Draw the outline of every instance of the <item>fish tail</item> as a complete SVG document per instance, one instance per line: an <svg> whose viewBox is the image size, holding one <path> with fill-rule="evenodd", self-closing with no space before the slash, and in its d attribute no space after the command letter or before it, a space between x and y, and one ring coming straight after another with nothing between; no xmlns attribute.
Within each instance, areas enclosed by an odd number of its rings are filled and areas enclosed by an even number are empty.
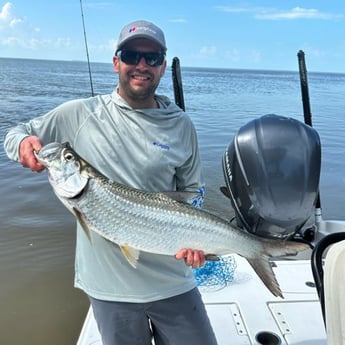
<svg viewBox="0 0 345 345"><path fill-rule="evenodd" d="M269 261L267 256L263 257L254 259L247 259L247 260L252 267L256 273L260 278L264 284L271 292L274 296L284 298L278 282L272 269L271 263Z"/></svg>
<svg viewBox="0 0 345 345"><path fill-rule="evenodd" d="M263 251L260 257L252 258L247 258L249 263L255 271L260 278L264 284L271 292L274 296L284 298L278 282L275 275L270 262L268 258L275 257L279 257L292 255L296 255L300 252L310 248L308 244L300 242L287 241L277 240L267 240L263 242Z"/></svg>

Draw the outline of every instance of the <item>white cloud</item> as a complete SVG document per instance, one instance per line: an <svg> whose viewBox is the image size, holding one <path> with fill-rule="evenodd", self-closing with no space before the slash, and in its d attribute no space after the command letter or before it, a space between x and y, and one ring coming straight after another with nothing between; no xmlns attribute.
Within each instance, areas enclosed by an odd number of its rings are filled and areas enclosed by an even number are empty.
<svg viewBox="0 0 345 345"><path fill-rule="evenodd" d="M256 13L255 17L259 19L267 19L274 20L285 19L289 20L298 19L321 19L326 20L340 18L342 15L322 12L316 9L308 9L299 7L295 7L290 10L283 11L277 10L273 10L263 11L260 13Z"/></svg>
<svg viewBox="0 0 345 345"><path fill-rule="evenodd" d="M23 22L23 20L19 18L17 18L12 14L13 6L10 2L6 2L1 9L0 14L0 30L3 31L7 29L12 29Z"/></svg>
<svg viewBox="0 0 345 345"><path fill-rule="evenodd" d="M205 59L207 60L211 60L213 61L217 59L217 50L215 46L203 46L191 53L190 58L191 58L195 61L201 61Z"/></svg>
<svg viewBox="0 0 345 345"><path fill-rule="evenodd" d="M5 21L9 18L10 18L11 15L10 14L12 6L13 5L9 2L7 2L2 8L0 14L0 19L1 21Z"/></svg>
<svg viewBox="0 0 345 345"><path fill-rule="evenodd" d="M233 13L253 13L255 18L263 20L283 20L306 19L315 19L330 20L342 18L345 16L342 14L338 14L332 13L322 12L316 9L310 8L312 9L297 7L287 10L281 10L272 8L254 7L241 7L221 6L217 6L216 9L224 12Z"/></svg>
<svg viewBox="0 0 345 345"><path fill-rule="evenodd" d="M215 8L220 11L224 12L233 13L240 13L255 12L259 11L262 9L255 7L241 7L223 6L216 6Z"/></svg>
<svg viewBox="0 0 345 345"><path fill-rule="evenodd" d="M9 37L11 36L4 38L0 40L0 45L7 46L12 46L16 44L17 40L15 37Z"/></svg>
<svg viewBox="0 0 345 345"><path fill-rule="evenodd" d="M0 41L1 46L9 48L16 48L32 50L36 50L42 48L55 50L53 49L71 48L73 45L70 38L59 38L61 37L44 39L40 37L41 29L33 26L29 23L20 18L16 17L12 3L8 2L2 7L0 14L0 30L1 34Z"/></svg>
<svg viewBox="0 0 345 345"><path fill-rule="evenodd" d="M230 49L232 50L227 50L225 53L225 57L228 61L229 60L233 62L236 62L240 60L240 54L241 56L239 49L235 48Z"/></svg>
<svg viewBox="0 0 345 345"><path fill-rule="evenodd" d="M47 49L56 49L60 50L64 48L69 48L74 46L70 38L43 39L31 38L25 38L18 36L13 36L7 35L9 36L0 39L0 45L8 47L25 49L34 50L42 48Z"/></svg>
<svg viewBox="0 0 345 345"><path fill-rule="evenodd" d="M174 23L185 23L188 21L182 18L177 18L175 19L170 19L169 22Z"/></svg>
<svg viewBox="0 0 345 345"><path fill-rule="evenodd" d="M98 53L101 52L111 53L111 54L115 51L117 43L117 40L115 39L111 39L107 41L107 42L99 44L92 44L92 43L88 45L90 50L91 50Z"/></svg>
<svg viewBox="0 0 345 345"><path fill-rule="evenodd" d="M318 57L316 58L324 56L324 52L321 50L317 48L315 48L309 44L307 43L306 43L302 45L302 50L309 53L306 54L309 56Z"/></svg>
<svg viewBox="0 0 345 345"><path fill-rule="evenodd" d="M10 23L10 27L13 28L19 24L23 22L23 20L18 18L15 18L11 20Z"/></svg>
<svg viewBox="0 0 345 345"><path fill-rule="evenodd" d="M214 46L202 46L199 51L199 55L203 57L214 57L216 54L216 47Z"/></svg>
<svg viewBox="0 0 345 345"><path fill-rule="evenodd" d="M109 7L113 5L113 3L111 2L86 2L88 3L84 3L83 6L84 7L95 9L101 9Z"/></svg>
<svg viewBox="0 0 345 345"><path fill-rule="evenodd" d="M261 62L262 55L261 51L254 49L253 48L250 52L250 56L252 60L252 61L256 63Z"/></svg>

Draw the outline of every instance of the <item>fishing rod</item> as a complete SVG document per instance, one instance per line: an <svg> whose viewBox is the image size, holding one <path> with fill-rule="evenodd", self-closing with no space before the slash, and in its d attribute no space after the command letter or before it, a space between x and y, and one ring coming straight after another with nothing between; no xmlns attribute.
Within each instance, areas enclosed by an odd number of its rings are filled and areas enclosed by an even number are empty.
<svg viewBox="0 0 345 345"><path fill-rule="evenodd" d="M301 90L304 116L304 121L307 125L312 126L312 117L310 104L308 84L307 76L307 72L305 60L305 55L303 51L299 50L297 54L298 58L299 70ZM316 206L316 217L321 220L321 204L320 195L318 192L315 208Z"/></svg>
<svg viewBox="0 0 345 345"><path fill-rule="evenodd" d="M93 84L92 77L90 62L89 55L87 40L86 34L84 17L83 10L82 0L80 0L80 4L82 21L83 26L84 38L85 45L87 58L88 67L90 84L91 90L91 95L94 96Z"/></svg>
<svg viewBox="0 0 345 345"><path fill-rule="evenodd" d="M180 64L178 57L174 57L172 63L172 77L174 93L175 103L184 111L185 111L185 107L183 91Z"/></svg>

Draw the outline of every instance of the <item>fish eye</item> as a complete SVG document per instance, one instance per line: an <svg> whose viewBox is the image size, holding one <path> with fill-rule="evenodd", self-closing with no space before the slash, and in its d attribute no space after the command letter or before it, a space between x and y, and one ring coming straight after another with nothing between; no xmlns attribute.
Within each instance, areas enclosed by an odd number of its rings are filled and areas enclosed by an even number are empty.
<svg viewBox="0 0 345 345"><path fill-rule="evenodd" d="M65 160L71 162L69 161L74 161L74 155L72 153L68 152L64 155Z"/></svg>

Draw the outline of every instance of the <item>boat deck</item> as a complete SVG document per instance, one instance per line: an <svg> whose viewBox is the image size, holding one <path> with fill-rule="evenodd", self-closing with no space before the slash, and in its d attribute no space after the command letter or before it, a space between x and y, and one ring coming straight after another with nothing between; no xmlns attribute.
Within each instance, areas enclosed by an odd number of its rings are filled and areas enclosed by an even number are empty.
<svg viewBox="0 0 345 345"><path fill-rule="evenodd" d="M327 345L324 323L322 316L321 309L311 270L310 260L294 260L274 261L274 270L284 295L284 299L274 297L263 284L246 260L237 255L233 255L237 264L234 280L224 288L216 290L202 287L200 289L219 345L302 345ZM98 345L102 344L92 312L90 308L78 341L77 345Z"/></svg>

